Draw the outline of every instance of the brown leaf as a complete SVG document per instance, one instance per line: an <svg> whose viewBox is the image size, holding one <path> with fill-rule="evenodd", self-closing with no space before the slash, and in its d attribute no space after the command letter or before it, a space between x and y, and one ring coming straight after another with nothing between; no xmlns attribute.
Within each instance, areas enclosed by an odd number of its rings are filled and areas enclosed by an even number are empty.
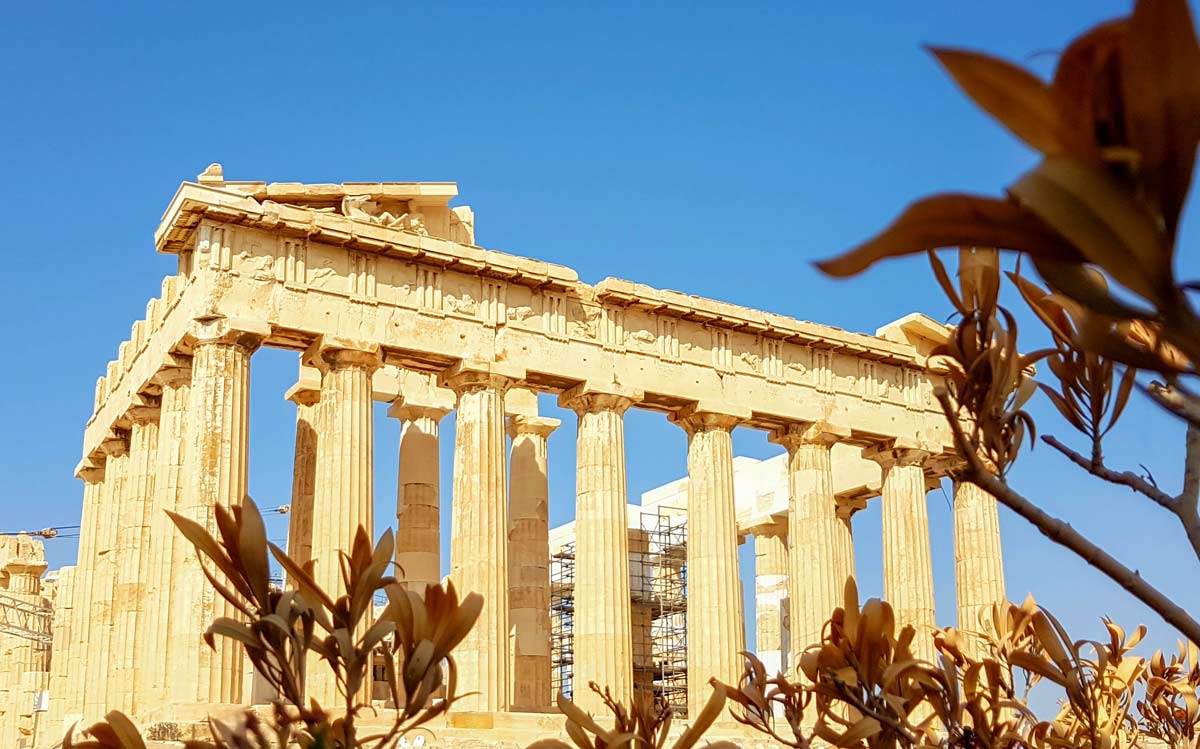
<svg viewBox="0 0 1200 749"><path fill-rule="evenodd" d="M1125 115L1130 143L1141 154L1140 175L1151 198L1161 211L1168 233L1173 236L1189 188L1200 135L1200 47L1186 0L1139 0L1130 18L1121 63Z"/></svg>
<svg viewBox="0 0 1200 749"><path fill-rule="evenodd" d="M1063 133L1064 128L1049 87L1046 83L1025 69L1001 59L977 52L933 47L931 51L964 92L979 106L990 114L1019 138L1036 150L1048 155L1063 152L1066 139Z"/></svg>
<svg viewBox="0 0 1200 749"><path fill-rule="evenodd" d="M882 259L903 256L941 248L967 246L991 247L1026 252L1032 255L1078 261L1080 254L1034 216L1012 201L963 194L945 193L924 198L912 204L883 232L841 256L816 263L821 271L834 277L848 277L861 272Z"/></svg>

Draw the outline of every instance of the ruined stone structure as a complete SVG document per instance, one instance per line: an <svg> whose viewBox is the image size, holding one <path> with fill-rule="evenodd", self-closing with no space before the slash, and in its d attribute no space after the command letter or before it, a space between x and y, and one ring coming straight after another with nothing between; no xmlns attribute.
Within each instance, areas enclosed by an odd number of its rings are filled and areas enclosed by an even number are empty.
<svg viewBox="0 0 1200 749"><path fill-rule="evenodd" d="M546 441L558 423L536 412L536 393L554 393L578 418L576 535L581 576L575 590L577 677L608 684L619 698L633 689L623 415L631 408L662 412L688 436L688 664L693 708L707 697L707 676L736 681L743 639L737 556L739 533L731 439L734 429L764 430L787 449L788 498L769 518L770 563L786 573L793 648L811 638L836 604L853 565L849 516L858 500L839 496L832 454L850 449L878 463L886 524L883 545L888 589L904 622L918 625L925 654L932 648L931 568L924 500L927 480L948 470L949 432L930 392L938 377L925 358L943 329L914 316L873 337L616 279L585 285L570 268L477 247L471 209L447 205L458 191L449 183L298 184L226 181L215 164L173 197L154 236L158 251L178 255L178 266L98 382L77 474L84 484L81 548L70 600L74 621L54 659L65 671L62 718L94 718L115 707L147 724L201 706L249 701L248 670L234 647L208 651L198 636L217 608L192 551L168 527L163 509L174 509L210 525L212 505L238 503L246 491L248 410L252 356L263 345L296 351L299 383L286 394L298 407L291 550L315 561L317 579L336 590L336 550L347 547L357 525L374 530L372 481L375 470L399 470L399 560L414 584L435 580L440 567L437 450L440 420L453 411L456 418L450 572L458 587L485 596L483 615L457 653L460 689L473 693L451 718L477 727L518 725L515 713L549 706ZM964 489L960 602L966 612L1003 596L994 501ZM373 465L371 405L387 400L403 436L398 466ZM325 702L333 685L316 681L310 687Z"/></svg>
<svg viewBox="0 0 1200 749"><path fill-rule="evenodd" d="M70 589L70 574L54 579L42 580L47 567L42 541L24 534L15 536L0 536L0 747L24 748L33 746L38 734L40 718L46 711L46 691L49 687L51 640L62 626L68 626L71 614L65 610L52 624L51 608L56 598L56 591Z"/></svg>

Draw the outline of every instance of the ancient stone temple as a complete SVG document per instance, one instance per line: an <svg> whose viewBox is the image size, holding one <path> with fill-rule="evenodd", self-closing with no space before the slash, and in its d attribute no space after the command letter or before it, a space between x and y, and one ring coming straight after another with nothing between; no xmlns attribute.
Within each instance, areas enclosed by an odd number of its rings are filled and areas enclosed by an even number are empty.
<svg viewBox="0 0 1200 749"><path fill-rule="evenodd" d="M49 684L52 632L52 607L56 592L64 587L63 578L42 580L47 567L42 540L23 534L14 536L0 535L0 747L33 747L38 737L40 719L46 710L46 695ZM64 611L60 622L69 619L69 614ZM54 726L50 731L57 732L61 726ZM65 585L69 588L69 573Z"/></svg>
<svg viewBox="0 0 1200 749"><path fill-rule="evenodd" d="M201 716L209 706L250 703L252 678L237 649L203 647L198 633L219 614L192 550L169 528L163 509L173 509L208 524L214 503L239 503L246 490L252 355L263 346L294 351L299 379L285 396L296 404L296 444L289 548L315 564L318 580L337 589L336 550L348 547L355 527L381 528L394 520L373 518L373 473L398 470L398 559L413 585L438 579L445 554L456 586L486 596L481 620L457 652L461 691L474 692L449 719L448 730L561 725L544 714L551 704L551 640L546 442L559 422L537 412L537 393L551 393L578 418L573 655L574 679L607 684L621 698L635 689L629 524L625 479L624 416L631 408L660 412L687 435L686 656L689 707L704 703L709 677L737 681L743 624L737 552L741 535L761 540L775 591L763 600L788 601L792 650L814 639L854 570L851 516L866 498L840 490L841 455L871 462L884 515L883 553L887 592L903 622L919 626L921 653L931 653L934 604L925 494L930 483L952 469L949 432L930 392L939 378L926 358L945 330L916 315L869 336L612 278L588 286L570 268L480 248L470 208L448 206L458 189L449 183L298 184L226 181L216 164L172 198L154 235L157 251L176 255L179 263L98 382L77 474L83 483L82 536L70 599L72 625L55 651L54 669L63 669L62 720L93 719L116 707L146 724ZM957 493L959 605L964 618L1004 597L995 504L990 498L965 489ZM749 527L739 516L731 437L736 429L761 430L785 448L778 499ZM372 404L385 400L402 436L398 466L373 464ZM450 413L456 421L452 488L438 482L439 425ZM453 502L452 544L439 548L439 512L443 501Z"/></svg>

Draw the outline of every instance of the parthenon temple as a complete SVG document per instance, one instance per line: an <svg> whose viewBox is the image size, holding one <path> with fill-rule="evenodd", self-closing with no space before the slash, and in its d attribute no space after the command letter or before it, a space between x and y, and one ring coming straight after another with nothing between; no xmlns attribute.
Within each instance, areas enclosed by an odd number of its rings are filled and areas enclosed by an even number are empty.
<svg viewBox="0 0 1200 749"><path fill-rule="evenodd" d="M538 411L538 394L551 394L578 417L575 514L571 529L571 681L607 685L618 698L654 683L637 676L637 547L638 509L626 494L625 414L632 408L659 412L686 434L686 482L657 501L687 527L674 573L687 582L675 617L687 676L679 711L698 710L708 697L710 676L736 683L745 642L738 548L752 536L759 567L759 645L784 669L814 640L855 572L853 514L875 498L882 504L884 591L900 623L916 626L918 654L933 656L934 597L926 492L957 469L947 424L931 393L941 377L928 358L946 328L913 314L867 335L613 278L589 286L571 268L477 247L472 209L449 204L458 194L453 183L301 184L227 181L216 163L175 193L153 235L157 252L177 255L178 265L98 380L76 475L84 484L80 547L68 595L58 598L48 724L57 727L120 708L143 724L195 722L211 708L261 702L251 668L227 641L210 651L199 635L221 611L190 545L176 534L163 510L176 510L211 527L214 504L235 505L246 495L251 361L261 346L295 351L297 381L284 396L296 404L295 457L288 548L300 560L314 560L316 579L331 591L340 587L336 553L349 547L355 528L397 527L397 561L415 590L441 578L444 554L455 586L485 596L481 619L456 652L460 691L471 692L447 718L448 729L550 724L554 665L547 441L560 422ZM958 619L967 628L1005 595L996 502L970 484L955 482L954 519ZM371 409L385 400L401 436L398 465L375 465ZM731 438L737 429L765 431L787 454L757 467L734 457ZM375 472L399 472L396 518L373 518ZM454 415L453 487L439 487L439 423ZM440 503L452 502L451 548L440 549ZM602 709L595 696L577 687L574 696L586 710ZM327 703L332 684L316 680L309 690Z"/></svg>

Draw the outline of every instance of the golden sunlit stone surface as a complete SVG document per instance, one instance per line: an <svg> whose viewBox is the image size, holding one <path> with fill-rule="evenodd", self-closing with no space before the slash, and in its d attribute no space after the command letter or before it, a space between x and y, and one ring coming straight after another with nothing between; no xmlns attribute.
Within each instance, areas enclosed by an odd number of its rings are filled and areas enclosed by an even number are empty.
<svg viewBox="0 0 1200 749"><path fill-rule="evenodd" d="M946 328L913 314L867 335L618 279L585 285L571 268L479 247L472 209L448 204L458 193L454 183L301 184L227 181L215 164L173 196L154 235L157 251L177 255L178 265L98 381L77 475L84 483L80 556L58 601L53 668L60 669L46 735L59 736L67 721L99 719L107 709L125 708L156 737L194 735L204 715L268 700L236 648L224 644L214 653L199 641L206 622L224 613L192 556L161 523L161 510L174 509L211 526L213 504L238 502L245 493L252 356L262 346L296 351L299 381L286 395L297 408L290 550L316 561L317 578L335 589L336 551L347 546L355 526L382 528L372 515L375 470L399 470L397 561L416 590L440 576L440 504L449 500L454 524L448 566L456 586L487 598L479 623L457 651L460 691L477 692L431 728L446 745L517 745L560 733L562 722L551 711L548 559L569 535L577 544L580 565L575 581L575 671L627 695L644 680L649 648L629 631L651 614L631 601L629 554L645 545L626 495L624 417L629 408L662 412L686 432L688 477L642 497L677 511L688 526L687 667L691 709L705 702L710 676L736 682L745 638L737 547L750 535L759 540L759 642L787 670L833 608L854 565L851 516L873 497L883 496L885 585L901 620L927 630L934 615L925 490L950 469L951 436L931 392L941 376L927 358ZM1004 593L993 499L959 489L959 575L991 575L999 583L959 582L965 618ZM560 532L547 529L546 442L558 424L537 412L537 393L552 393L579 415L576 522ZM371 412L375 401L388 402L402 436L397 466L374 465ZM788 451L777 461L749 461L732 455L732 433L743 428L764 431ZM453 486L443 493L437 474L439 423L450 413L455 423ZM737 726L722 724L713 733L760 746ZM325 699L331 685L313 679Z"/></svg>

